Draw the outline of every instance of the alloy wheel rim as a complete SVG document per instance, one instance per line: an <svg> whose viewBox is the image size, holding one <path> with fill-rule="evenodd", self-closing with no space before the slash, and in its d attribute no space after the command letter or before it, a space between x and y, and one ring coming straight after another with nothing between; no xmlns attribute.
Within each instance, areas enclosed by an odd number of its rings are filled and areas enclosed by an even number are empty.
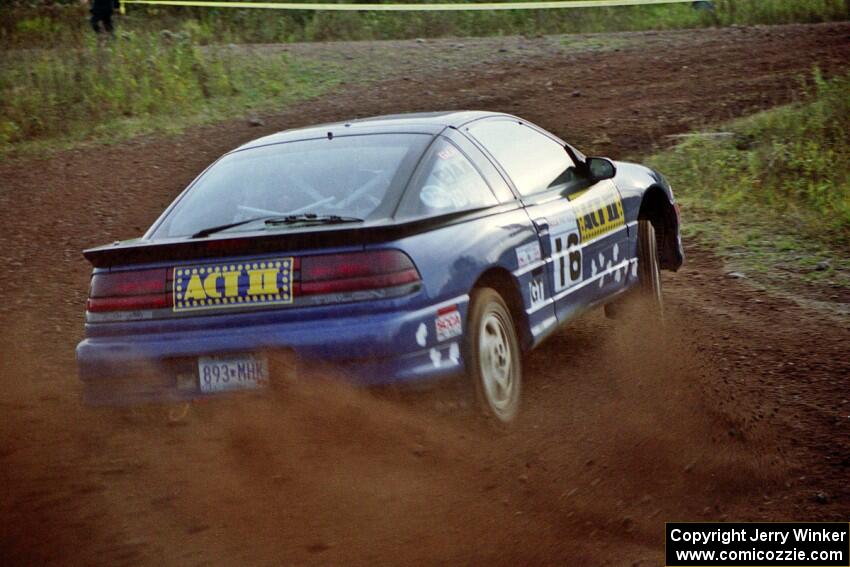
<svg viewBox="0 0 850 567"><path fill-rule="evenodd" d="M488 312L482 320L479 336L479 353L483 384L488 403L496 413L502 415L510 412L513 404L516 385L513 369L513 359L505 321L495 312Z"/></svg>

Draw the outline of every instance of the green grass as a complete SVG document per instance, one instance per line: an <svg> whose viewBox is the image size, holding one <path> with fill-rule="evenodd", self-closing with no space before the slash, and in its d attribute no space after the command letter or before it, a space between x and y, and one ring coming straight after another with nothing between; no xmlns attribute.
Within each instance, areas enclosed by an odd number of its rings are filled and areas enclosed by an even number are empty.
<svg viewBox="0 0 850 567"><path fill-rule="evenodd" d="M0 150L25 149L27 144L95 139L121 138L154 130L169 129L246 114L251 111L275 107L320 94L340 80L334 69L295 59L282 53L260 53L223 47L201 48L185 36L175 35L166 39L154 34L128 34L98 46L92 39L80 48L64 50L34 50L0 64Z"/></svg>
<svg viewBox="0 0 850 567"><path fill-rule="evenodd" d="M199 43L257 43L303 41L383 39L452 36L529 35L704 27L737 24L744 25L834 21L850 18L850 0L715 0L715 10L696 10L689 4L554 10L396 13L378 12L308 12L141 6L128 6L128 16L117 19L120 29L135 31L158 31L163 29L190 33ZM0 11L0 44L12 47L66 45L70 42L78 42L90 32L85 24L86 9L75 2L61 2L33 7L23 3L12 2L10 7Z"/></svg>
<svg viewBox="0 0 850 567"><path fill-rule="evenodd" d="M728 260L731 269L741 270L767 284L785 288L810 284L850 288L850 115L850 74L827 81L816 71L803 98L795 104L770 110L721 127L729 136L694 136L673 148L650 158L649 163L667 176L682 203L685 233L712 247Z"/></svg>
<svg viewBox="0 0 850 567"><path fill-rule="evenodd" d="M830 21L849 17L850 0L716 0L716 11L695 10L689 5L535 11L386 13L312 12L129 6L127 16L116 16L118 31L116 40L97 46L88 27L86 7L72 0L36 4L11 0L0 11L0 49L7 57L0 58L0 153L37 151L71 146L78 142L118 140L153 131L173 131L189 125L233 117L317 95L341 80L344 69L320 68L315 61L294 60L282 54L247 54L231 48L227 44L454 36L533 35L701 27L714 25ZM566 40L564 47L580 50L601 50L618 48L618 38Z"/></svg>

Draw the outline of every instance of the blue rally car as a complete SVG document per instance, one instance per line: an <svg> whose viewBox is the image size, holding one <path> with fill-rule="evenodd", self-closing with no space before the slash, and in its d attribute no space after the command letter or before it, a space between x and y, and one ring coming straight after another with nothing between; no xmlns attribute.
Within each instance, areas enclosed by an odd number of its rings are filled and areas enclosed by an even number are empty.
<svg viewBox="0 0 850 567"><path fill-rule="evenodd" d="M311 360L330 364L361 384L409 383L464 375L485 411L502 422L516 417L521 394L522 356L583 310L618 300L632 287L661 313L660 269L678 270L683 261L677 206L665 177L647 167L585 156L552 134L513 115L470 111L388 116L286 131L250 142L220 158L190 184L141 238L87 250L83 253L94 267L86 313L86 338L76 347L79 371L88 403L185 400L232 390L259 388L275 377L268 359L278 351L309 365Z"/></svg>

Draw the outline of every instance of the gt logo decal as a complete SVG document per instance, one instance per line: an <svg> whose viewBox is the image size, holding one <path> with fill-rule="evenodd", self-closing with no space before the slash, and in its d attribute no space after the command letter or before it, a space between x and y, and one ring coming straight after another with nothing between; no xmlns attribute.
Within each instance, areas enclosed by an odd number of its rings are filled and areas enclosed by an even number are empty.
<svg viewBox="0 0 850 567"><path fill-rule="evenodd" d="M576 213L582 241L586 242L613 230L619 227L625 226L625 219L621 200L618 195L613 200L603 199L596 199L586 204L576 205Z"/></svg>
<svg viewBox="0 0 850 567"><path fill-rule="evenodd" d="M287 304L292 302L291 282L293 261L291 257L252 262L207 266L175 267L173 287L174 311L188 311L202 309L234 307L259 304Z"/></svg>
<svg viewBox="0 0 850 567"><path fill-rule="evenodd" d="M545 301L545 291L543 279L534 279L529 282L529 289L531 308L537 307Z"/></svg>

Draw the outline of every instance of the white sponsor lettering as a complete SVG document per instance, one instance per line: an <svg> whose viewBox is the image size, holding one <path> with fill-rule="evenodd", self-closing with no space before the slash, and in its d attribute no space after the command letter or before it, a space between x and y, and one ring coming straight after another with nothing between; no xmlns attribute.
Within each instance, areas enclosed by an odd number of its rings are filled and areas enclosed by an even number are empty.
<svg viewBox="0 0 850 567"><path fill-rule="evenodd" d="M521 269L529 265L540 261L542 257L540 246L538 242L533 242L516 248L516 252L518 264L518 268Z"/></svg>

